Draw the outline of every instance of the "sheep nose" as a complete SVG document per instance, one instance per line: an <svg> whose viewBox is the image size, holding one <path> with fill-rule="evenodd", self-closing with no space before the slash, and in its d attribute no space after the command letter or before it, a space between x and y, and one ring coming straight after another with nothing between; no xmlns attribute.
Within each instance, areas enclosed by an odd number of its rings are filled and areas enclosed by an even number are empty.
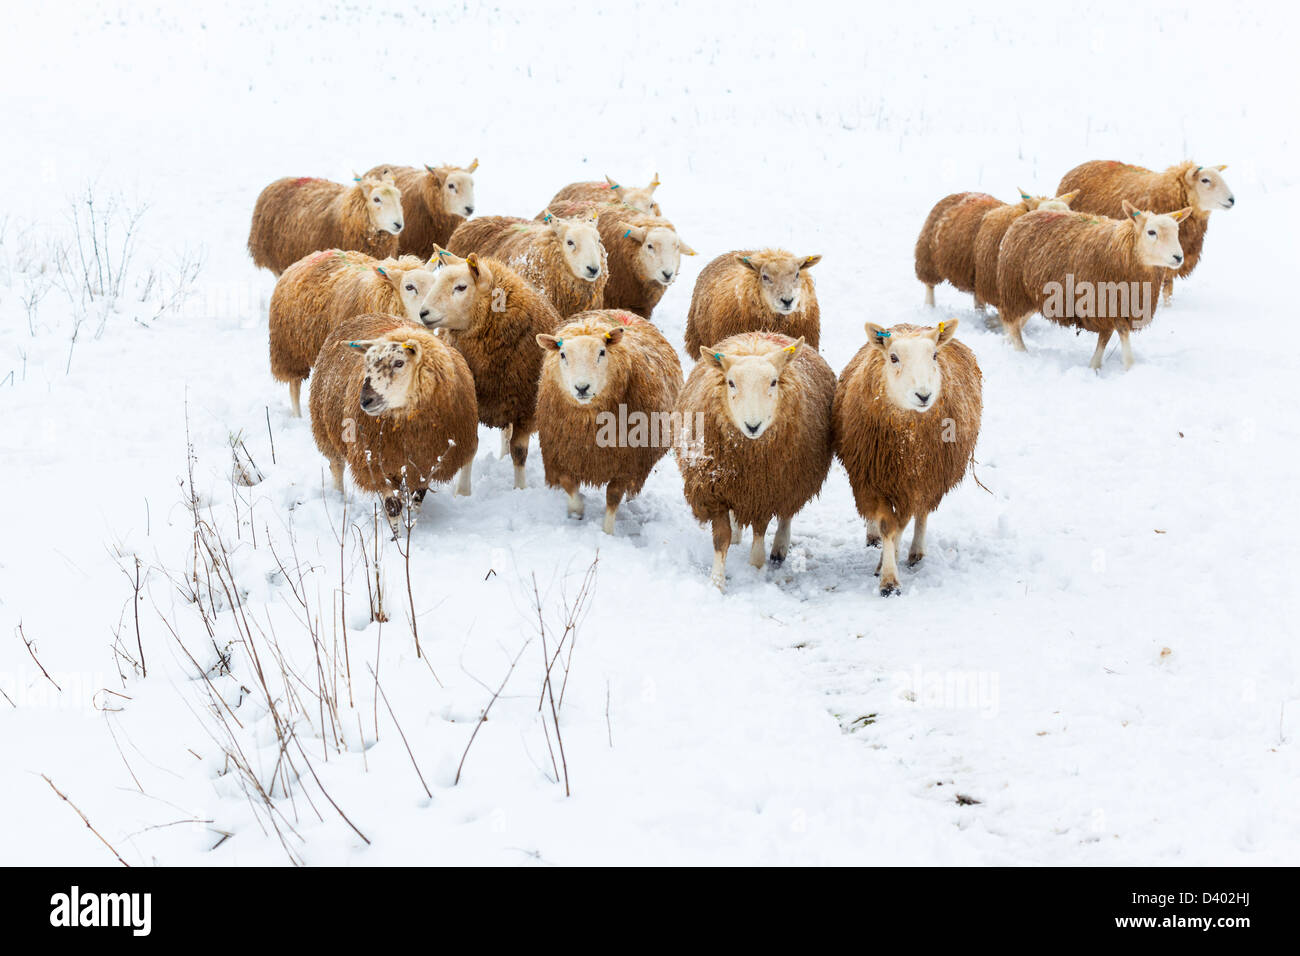
<svg viewBox="0 0 1300 956"><path fill-rule="evenodd" d="M429 310L425 309L420 311L419 316L422 321L427 320L429 314Z"/></svg>
<svg viewBox="0 0 1300 956"><path fill-rule="evenodd" d="M924 405L928 404L931 398L932 392L927 392L923 393L918 390L915 395L920 405Z"/></svg>
<svg viewBox="0 0 1300 956"><path fill-rule="evenodd" d="M1235 196L1229 196L1227 202L1228 206L1232 206L1235 205Z"/></svg>
<svg viewBox="0 0 1300 956"><path fill-rule="evenodd" d="M394 229L399 232L403 229L403 223L400 221L394 221L393 224Z"/></svg>
<svg viewBox="0 0 1300 956"><path fill-rule="evenodd" d="M782 304L787 308L791 307L793 303L793 298L786 298L782 297L781 300Z"/></svg>
<svg viewBox="0 0 1300 956"><path fill-rule="evenodd" d="M590 389L590 384L583 384L581 385L575 385L574 390L578 397L587 397Z"/></svg>
<svg viewBox="0 0 1300 956"><path fill-rule="evenodd" d="M665 282L671 281L673 277L673 273L668 270L661 270L662 276Z"/></svg>
<svg viewBox="0 0 1300 956"><path fill-rule="evenodd" d="M474 206L466 206L464 214L468 217L473 214L474 210Z"/></svg>
<svg viewBox="0 0 1300 956"><path fill-rule="evenodd" d="M599 273L599 267L595 266L588 266L586 270L589 276L596 277Z"/></svg>
<svg viewBox="0 0 1300 956"><path fill-rule="evenodd" d="M748 422L745 422L745 426L751 435L756 435L762 424L761 422L757 424L752 424Z"/></svg>
<svg viewBox="0 0 1300 956"><path fill-rule="evenodd" d="M1174 261L1180 263L1182 262L1184 258L1182 254L1174 254L1173 257Z"/></svg>

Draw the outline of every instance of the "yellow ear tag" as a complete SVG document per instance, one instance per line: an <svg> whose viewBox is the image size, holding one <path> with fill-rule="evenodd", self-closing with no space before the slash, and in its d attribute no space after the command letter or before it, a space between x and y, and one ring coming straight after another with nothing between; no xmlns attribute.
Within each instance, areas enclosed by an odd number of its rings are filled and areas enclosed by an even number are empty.
<svg viewBox="0 0 1300 956"><path fill-rule="evenodd" d="M784 348L787 353L794 354L797 348L797 345L791 345Z"/></svg>
<svg viewBox="0 0 1300 956"><path fill-rule="evenodd" d="M942 335L945 327L945 323L941 320L938 324L938 334Z"/></svg>
<svg viewBox="0 0 1300 956"><path fill-rule="evenodd" d="M417 350L418 344L413 340L407 340L403 343L403 347L408 351L413 353Z"/></svg>

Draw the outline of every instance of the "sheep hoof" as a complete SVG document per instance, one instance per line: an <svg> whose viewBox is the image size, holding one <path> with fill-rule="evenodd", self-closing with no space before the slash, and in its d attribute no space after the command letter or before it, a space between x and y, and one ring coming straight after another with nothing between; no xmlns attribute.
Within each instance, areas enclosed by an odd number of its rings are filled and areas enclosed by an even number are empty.
<svg viewBox="0 0 1300 956"><path fill-rule="evenodd" d="M773 566L780 566L784 561L786 557L786 552L774 550L769 557L770 564Z"/></svg>
<svg viewBox="0 0 1300 956"><path fill-rule="evenodd" d="M924 557L924 553L913 553L908 556L908 567L914 567L922 561Z"/></svg>
<svg viewBox="0 0 1300 956"><path fill-rule="evenodd" d="M884 597L888 597L900 594L902 590L896 582L882 584L879 590L880 596Z"/></svg>
<svg viewBox="0 0 1300 956"><path fill-rule="evenodd" d="M725 593L725 573L721 574L716 573L711 575L710 580L711 584L718 589L719 592Z"/></svg>
<svg viewBox="0 0 1300 956"><path fill-rule="evenodd" d="M882 542L880 535L867 535L866 542L867 547L880 547Z"/></svg>

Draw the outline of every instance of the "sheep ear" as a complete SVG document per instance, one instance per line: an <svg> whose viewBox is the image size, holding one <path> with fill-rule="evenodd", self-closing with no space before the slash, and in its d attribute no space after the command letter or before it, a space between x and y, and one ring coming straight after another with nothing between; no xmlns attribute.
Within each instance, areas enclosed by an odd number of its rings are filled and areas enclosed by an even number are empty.
<svg viewBox="0 0 1300 956"><path fill-rule="evenodd" d="M1032 196L1024 191L1023 188L1017 187L1017 191L1022 200L1028 201L1032 200Z"/></svg>
<svg viewBox="0 0 1300 956"><path fill-rule="evenodd" d="M606 332L604 339L607 346L613 346L618 344L621 340L626 330L622 327L617 327Z"/></svg>
<svg viewBox="0 0 1300 956"><path fill-rule="evenodd" d="M1136 218L1141 214L1141 210L1134 206L1125 198L1122 202L1122 207L1124 214L1130 218Z"/></svg>
<svg viewBox="0 0 1300 956"><path fill-rule="evenodd" d="M454 264L460 261L457 257L441 246L434 244L432 253L427 266L434 269L444 265Z"/></svg>
<svg viewBox="0 0 1300 956"><path fill-rule="evenodd" d="M820 262L822 258L821 254L806 256L801 263L799 269L805 269L810 268Z"/></svg>
<svg viewBox="0 0 1300 956"><path fill-rule="evenodd" d="M417 360L422 352L422 345L416 339L408 339L402 342L402 346L405 354Z"/></svg>
<svg viewBox="0 0 1300 956"><path fill-rule="evenodd" d="M657 189L660 184L660 182L657 171L654 175L653 179L647 188L648 192L653 193L655 189Z"/></svg>
<svg viewBox="0 0 1300 956"><path fill-rule="evenodd" d="M789 345L779 349L773 356L773 363L779 374L798 353L799 349L805 345L805 337L801 337L797 340Z"/></svg>
<svg viewBox="0 0 1300 956"><path fill-rule="evenodd" d="M1080 190L1074 190L1055 197L1056 200L1062 202L1068 206L1079 194Z"/></svg>
<svg viewBox="0 0 1300 956"><path fill-rule="evenodd" d="M608 186L612 190L616 190L620 188L620 185L607 175L604 177Z"/></svg>
<svg viewBox="0 0 1300 956"><path fill-rule="evenodd" d="M618 222L617 228L623 230L623 234L624 238L628 238L638 243L643 243L646 237L647 231L644 227L635 226L624 222Z"/></svg>
<svg viewBox="0 0 1300 956"><path fill-rule="evenodd" d="M347 347L361 351L364 351L376 343L377 340L353 340L345 343Z"/></svg>
<svg viewBox="0 0 1300 956"><path fill-rule="evenodd" d="M1168 214L1176 222L1180 223L1190 215L1192 211L1192 207L1188 206Z"/></svg>
<svg viewBox="0 0 1300 956"><path fill-rule="evenodd" d="M712 364L717 367L721 367L724 357L723 353L705 346L701 346L699 356L701 361Z"/></svg>
<svg viewBox="0 0 1300 956"><path fill-rule="evenodd" d="M737 255L736 260L746 267L753 271L758 272L760 267L755 263L751 261L750 257L746 256Z"/></svg>
<svg viewBox="0 0 1300 956"><path fill-rule="evenodd" d="M678 239L678 245L680 255L694 256L698 254L695 250L679 238Z"/></svg>
<svg viewBox="0 0 1300 956"><path fill-rule="evenodd" d="M473 277L477 280L480 275L480 266L476 253L471 252L466 258L465 261Z"/></svg>
<svg viewBox="0 0 1300 956"><path fill-rule="evenodd" d="M562 345L562 340L551 335L545 334L539 334L535 336L535 340L542 349L554 351L559 351Z"/></svg>
<svg viewBox="0 0 1300 956"><path fill-rule="evenodd" d="M887 350L889 346L890 336L890 332L882 327L874 323L868 322L864 326L868 337L868 343L883 351Z"/></svg>
<svg viewBox="0 0 1300 956"><path fill-rule="evenodd" d="M936 347L941 348L949 343L954 337L958 324L958 320L954 318L939 322L936 331Z"/></svg>
<svg viewBox="0 0 1300 956"><path fill-rule="evenodd" d="M466 171L472 173L478 168L479 162L477 158L474 158L472 162L466 167Z"/></svg>

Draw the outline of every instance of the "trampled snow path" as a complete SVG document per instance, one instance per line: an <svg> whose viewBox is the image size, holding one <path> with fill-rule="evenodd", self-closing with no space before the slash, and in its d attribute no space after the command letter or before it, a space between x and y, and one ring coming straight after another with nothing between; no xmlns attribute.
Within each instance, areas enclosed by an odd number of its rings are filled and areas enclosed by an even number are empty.
<svg viewBox="0 0 1300 956"><path fill-rule="evenodd" d="M597 36L645 12L608 12L567 27L531 6L492 16L473 3L439 17L438 97L421 96L429 20L324 13L287 17L255 4L224 20L177 10L147 17L99 3L71 29L84 75L46 62L34 22L20 20L3 41L5 160L4 208L19 222L63 221L64 197L88 182L150 200L139 257L166 261L186 245L208 249L198 295L185 313L142 327L131 304L75 347L70 373L57 293L41 307L48 331L30 336L16 271L0 292L0 393L7 403L0 467L7 502L0 539L0 690L0 777L8 820L0 862L112 862L39 775L48 774L131 864L538 862L1282 863L1298 859L1300 832L1294 814L1300 693L1295 647L1296 419L1276 404L1298 371L1291 344L1295 113L1278 24L1217 24L1221 81L1159 110L1130 96L1133 85L1186 77L1180 61L1205 33L1193 8L1126 9L1086 35L1030 6L985 22L958 7L874 15L869 29L831 6L781 38L721 10L685 36L659 35L654 55L607 51ZM725 596L709 588L710 535L692 522L670 459L620 516L615 537L565 519L562 493L543 488L535 443L522 493L484 431L472 499L435 494L413 535L412 572L426 665L413 656L401 555L389 544L383 558L390 623L367 626L364 568L352 542L344 554L354 707L341 709L341 730L304 705L297 752L369 845L328 805L314 781L279 799L284 845L227 770L204 689L158 612L205 667L217 661L203 624L159 570L150 573L140 617L149 678L117 679L113 629L133 647L132 590L115 552L184 574L194 527L184 502L187 413L203 510L229 540L241 606L306 683L289 691L311 702L316 658L292 590L300 585L334 650L342 509L305 422L289 419L285 390L266 374L264 301L273 283L241 251L253 198L267 180L290 173L342 176L382 161L466 161L477 154L480 211L527 215L570 179L661 173L663 207L697 250L655 317L678 343L695 274L718 251L765 241L825 255L816 271L827 359L838 371L862 341L861 325L956 316L985 373L985 412L977 472L934 515L926 563L902 574L903 597L882 601L842 469L794 524L794 551L782 570L754 572L736 549ZM1085 368L1093 343L1035 319L1019 356L949 287L931 313L911 272L911 243L931 202L957 188L1048 191L1080 159L1117 158L1156 165L1188 155L1229 165L1240 208L1214 218L1201 268L1135 342L1139 364L1126 375L1113 353L1099 376ZM560 722L574 796L557 784L540 713L541 648L530 644L451 786L473 724L534 627L528 580L536 573L551 625L599 552L596 590L578 633ZM265 783L279 754L249 663L236 645L229 675L212 681L242 725L236 740ZM250 489L231 486L229 436L239 432L266 479ZM384 50L368 90L339 67L367 37ZM394 89L429 107L429 125L393 128ZM429 798L367 669L378 658L382 687L433 798ZM63 693L54 692L13 632L19 622ZM353 494L347 507L364 541L371 503ZM556 50L588 50L583 70L569 70ZM217 648L235 636L229 608L218 616ZM304 577L277 573L294 546ZM90 77L115 107L79 95ZM1083 86L1066 53L1095 65ZM579 120L563 106L595 103Z"/></svg>

